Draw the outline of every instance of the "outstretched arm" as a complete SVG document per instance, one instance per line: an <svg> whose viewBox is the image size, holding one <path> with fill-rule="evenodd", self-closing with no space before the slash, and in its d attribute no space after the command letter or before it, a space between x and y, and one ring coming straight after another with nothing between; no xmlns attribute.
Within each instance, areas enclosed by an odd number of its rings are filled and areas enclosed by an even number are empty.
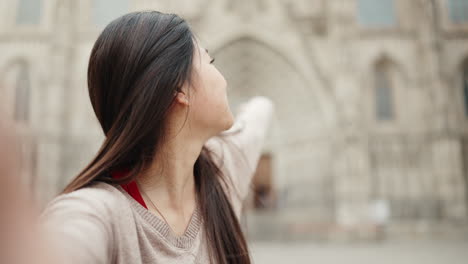
<svg viewBox="0 0 468 264"><path fill-rule="evenodd" d="M28 192L18 175L21 175L19 146L18 141L12 129L13 125L0 117L0 235L0 263L9 263L24 264L31 263L44 264L48 263L52 264L65 263L58 258L56 250L49 244L45 242L45 237L38 226L36 221L39 210L33 205Z"/></svg>
<svg viewBox="0 0 468 264"><path fill-rule="evenodd" d="M274 105L272 101L266 97L260 96L256 96L240 106L239 112L232 128L223 132L218 136L214 137L207 141L206 146L213 152L215 161L225 175L231 178L235 193L230 195L233 203L234 208L239 215L243 201L246 197L249 191L249 187L257 166L265 140L274 112Z"/></svg>
<svg viewBox="0 0 468 264"><path fill-rule="evenodd" d="M18 175L21 175L19 145L13 130L8 129L12 126L5 123L0 118L0 235L0 263L6 263L25 264L30 263L45 264L74 263L109 263L109 224L101 221L102 217L97 218L95 214L99 208L91 202L71 196L57 198L51 203L42 216L42 221L38 221L39 215L39 209L33 203L28 191Z"/></svg>

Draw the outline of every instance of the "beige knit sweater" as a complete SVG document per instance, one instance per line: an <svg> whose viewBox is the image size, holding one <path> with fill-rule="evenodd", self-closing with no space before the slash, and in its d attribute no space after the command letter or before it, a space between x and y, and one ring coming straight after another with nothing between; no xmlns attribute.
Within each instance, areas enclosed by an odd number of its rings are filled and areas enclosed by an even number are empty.
<svg viewBox="0 0 468 264"><path fill-rule="evenodd" d="M208 263L207 246L204 236L203 223L198 207L194 212L184 234L177 236L163 220L143 207L119 186L115 186L104 183L97 183L92 186L59 196L49 202L41 216L41 222L51 241L57 248L57 252L64 258L66 263L86 264L101 263L131 264L148 263ZM268 98L257 96L242 105L232 128L224 132L225 138L233 142L238 148L224 142L218 137L214 137L206 142L206 146L216 154L215 161L221 168L224 174L232 179L234 192L227 192L238 218L240 218L243 201L248 193L250 183L260 156L264 140L273 112L273 104ZM241 157L238 147L246 158Z"/></svg>

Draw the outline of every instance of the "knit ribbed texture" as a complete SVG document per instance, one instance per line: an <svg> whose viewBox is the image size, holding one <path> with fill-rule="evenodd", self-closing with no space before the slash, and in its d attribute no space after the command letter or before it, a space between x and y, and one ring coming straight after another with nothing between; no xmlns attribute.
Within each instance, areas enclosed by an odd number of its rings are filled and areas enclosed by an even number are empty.
<svg viewBox="0 0 468 264"><path fill-rule="evenodd" d="M183 235L178 237L173 231L167 224L167 223L160 218L156 215L152 213L132 198L121 186L117 186L117 189L123 193L129 201L132 208L149 224L172 244L176 247L186 249L190 248L196 238L201 226L202 222L199 210L199 206L197 205L192 215L188 225Z"/></svg>

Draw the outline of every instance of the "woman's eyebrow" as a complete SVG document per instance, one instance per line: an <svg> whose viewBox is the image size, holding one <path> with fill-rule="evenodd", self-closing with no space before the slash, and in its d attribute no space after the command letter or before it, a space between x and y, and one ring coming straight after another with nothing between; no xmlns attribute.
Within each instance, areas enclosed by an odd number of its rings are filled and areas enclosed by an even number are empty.
<svg viewBox="0 0 468 264"><path fill-rule="evenodd" d="M210 53L207 51L209 50L205 48L206 53Z"/></svg>

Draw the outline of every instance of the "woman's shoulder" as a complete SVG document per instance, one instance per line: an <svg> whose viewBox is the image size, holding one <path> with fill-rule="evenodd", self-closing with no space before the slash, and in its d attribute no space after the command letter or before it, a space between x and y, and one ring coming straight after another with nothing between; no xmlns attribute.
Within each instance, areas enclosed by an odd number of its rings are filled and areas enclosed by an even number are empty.
<svg viewBox="0 0 468 264"><path fill-rule="evenodd" d="M109 184L102 182L96 182L89 186L64 194L60 194L47 203L41 214L41 218L56 215L69 216L82 214L80 215L96 216L102 218L112 217L110 216L115 213L115 209L122 206L126 201L125 198L117 188Z"/></svg>
<svg viewBox="0 0 468 264"><path fill-rule="evenodd" d="M51 244L57 247L57 251L68 259L72 259L78 263L110 263L114 246L115 240L116 221L122 222L122 217L119 217L123 210L117 210L118 206L123 208L119 194L117 189L111 185L104 183L95 183L90 186L64 194L60 194L50 201L42 212L39 220L41 228L47 235L47 237Z"/></svg>

